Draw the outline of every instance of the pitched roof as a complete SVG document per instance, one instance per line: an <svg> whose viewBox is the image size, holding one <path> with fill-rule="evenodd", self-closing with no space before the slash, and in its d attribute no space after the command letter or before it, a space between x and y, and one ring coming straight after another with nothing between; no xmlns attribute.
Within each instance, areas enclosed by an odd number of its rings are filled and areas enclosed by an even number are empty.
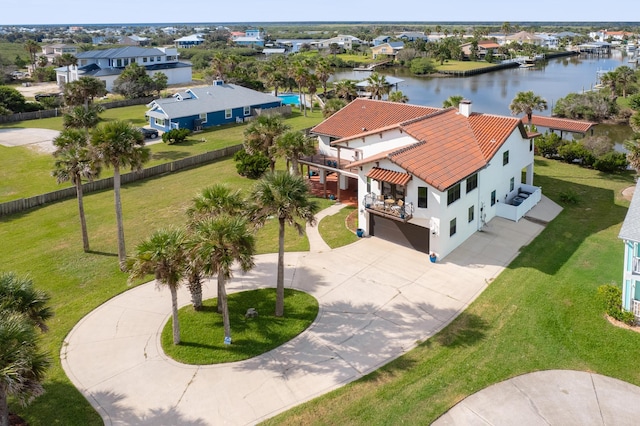
<svg viewBox="0 0 640 426"><path fill-rule="evenodd" d="M378 181L382 181L389 182L395 184L405 186L411 179L411 174L407 173L399 172L377 167L373 167L365 176Z"/></svg>
<svg viewBox="0 0 640 426"><path fill-rule="evenodd" d="M233 84L216 84L216 85L198 88L193 88L186 91L192 97L186 97L182 100L175 98L166 98L154 100L152 109L159 107L164 113L164 117L169 119L197 115L201 113L218 111L277 102L281 103L282 99L278 97ZM157 112L154 116L158 116Z"/></svg>
<svg viewBox="0 0 640 426"><path fill-rule="evenodd" d="M541 127L544 127L555 130L567 131L579 133L587 133L591 128L598 124L592 122L576 120L558 118L535 115L532 115L531 124Z"/></svg>
<svg viewBox="0 0 640 426"><path fill-rule="evenodd" d="M76 55L76 58L81 59L95 59L106 58L110 59L121 58L130 58L148 56L165 56L165 53L158 49L154 48L146 48L135 46L129 46L125 47L100 50L96 50L80 52Z"/></svg>
<svg viewBox="0 0 640 426"><path fill-rule="evenodd" d="M372 130L394 125L419 117L424 116L439 110L438 108L358 98L318 125L312 128L311 132L338 138L343 138L353 136L362 133L368 129Z"/></svg>
<svg viewBox="0 0 640 426"><path fill-rule="evenodd" d="M635 191L630 205L618 237L625 240L628 240L640 242L640 179L636 184Z"/></svg>

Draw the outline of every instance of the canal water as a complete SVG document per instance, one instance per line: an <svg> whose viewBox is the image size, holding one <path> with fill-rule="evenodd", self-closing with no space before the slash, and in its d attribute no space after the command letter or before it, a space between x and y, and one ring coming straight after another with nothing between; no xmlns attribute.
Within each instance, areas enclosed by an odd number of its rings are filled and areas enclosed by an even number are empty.
<svg viewBox="0 0 640 426"><path fill-rule="evenodd" d="M535 67L506 69L467 77L418 77L411 75L407 69L388 68L379 70L380 74L393 76L405 80L399 84L397 89L407 96L411 104L441 107L444 100L457 94L473 102L473 111L503 115L510 115L509 105L518 92L530 90L547 100L549 109L542 112L535 111L535 114L550 115L554 104L560 99L571 93L581 93L592 89L597 83L598 71L610 71L622 65L628 65L628 57L615 49L610 56L603 57L582 55L557 58L540 62ZM612 136L612 142L619 142L632 134L628 126L610 126L600 125L596 127L597 133ZM371 72L347 70L334 74L332 81L347 79L359 81L365 80Z"/></svg>

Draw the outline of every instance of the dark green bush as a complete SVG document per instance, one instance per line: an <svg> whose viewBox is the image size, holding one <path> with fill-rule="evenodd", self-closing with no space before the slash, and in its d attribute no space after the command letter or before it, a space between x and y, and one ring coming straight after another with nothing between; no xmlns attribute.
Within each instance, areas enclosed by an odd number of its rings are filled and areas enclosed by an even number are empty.
<svg viewBox="0 0 640 426"><path fill-rule="evenodd" d="M635 325L635 317L633 313L622 309L622 292L620 288L614 285L608 284L598 287L598 296L602 302L606 313L611 317L619 321L621 321L629 325Z"/></svg>
<svg viewBox="0 0 640 426"><path fill-rule="evenodd" d="M535 146L537 151L539 155L549 158L552 158L558 154L558 148L563 144L563 140L555 133L545 133L545 134L535 139Z"/></svg>
<svg viewBox="0 0 640 426"><path fill-rule="evenodd" d="M582 144L575 142L571 142L563 145L558 148L558 155L560 155L565 162L570 163L579 162L586 165L592 164L594 160L592 155Z"/></svg>
<svg viewBox="0 0 640 426"><path fill-rule="evenodd" d="M179 143L184 141L191 133L190 129L186 129L173 129L163 134L162 137L163 142L170 144Z"/></svg>
<svg viewBox="0 0 640 426"><path fill-rule="evenodd" d="M559 195L560 201L561 201L568 204L577 204L579 200L578 195L575 191L569 189L565 191L562 191Z"/></svg>
<svg viewBox="0 0 640 426"><path fill-rule="evenodd" d="M234 161L236 161L236 168L239 175L253 179L257 179L261 177L270 166L270 162L267 157L260 153L253 155L248 154L243 148L234 155Z"/></svg>
<svg viewBox="0 0 640 426"><path fill-rule="evenodd" d="M603 172L610 173L626 169L628 163L625 154L618 152L609 152L596 159L593 165L595 169Z"/></svg>

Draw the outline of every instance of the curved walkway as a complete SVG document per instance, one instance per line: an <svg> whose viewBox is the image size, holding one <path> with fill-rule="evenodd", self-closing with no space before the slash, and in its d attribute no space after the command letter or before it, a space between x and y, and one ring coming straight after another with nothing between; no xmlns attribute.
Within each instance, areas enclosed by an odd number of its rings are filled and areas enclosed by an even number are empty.
<svg viewBox="0 0 640 426"><path fill-rule="evenodd" d="M230 364L197 366L179 364L165 356L160 348L159 335L171 313L170 293L157 290L153 282L126 291L97 308L79 322L65 339L61 353L62 364L68 376L99 412L107 425L135 424L236 425L253 424L361 377L404 353L445 326L471 303L517 254L517 250L531 241L544 228L539 224L524 219L517 223L494 218L483 232L475 234L442 262L432 264L424 254L374 238L366 238L348 246L326 251L313 243L311 252L285 254L285 286L307 291L320 301L319 316L309 329L281 347L249 360ZM255 269L244 275L237 274L229 283L229 292L274 285L277 254L257 256ZM560 209L544 198L530 215L539 219L551 220ZM215 282L205 285L205 297L215 297ZM188 291L181 289L178 300L184 305L189 301Z"/></svg>

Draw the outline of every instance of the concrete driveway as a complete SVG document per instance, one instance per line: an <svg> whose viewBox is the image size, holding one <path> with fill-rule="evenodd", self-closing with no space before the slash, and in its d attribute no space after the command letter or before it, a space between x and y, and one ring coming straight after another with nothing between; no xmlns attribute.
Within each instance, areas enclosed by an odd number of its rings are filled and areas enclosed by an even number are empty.
<svg viewBox="0 0 640 426"><path fill-rule="evenodd" d="M26 146L40 152L47 153L51 153L55 151L52 140L58 136L60 132L55 130L32 128L9 128L7 129L0 129L0 145L9 147L20 146Z"/></svg>
<svg viewBox="0 0 640 426"><path fill-rule="evenodd" d="M309 329L283 346L250 360L229 364L205 366L184 365L167 358L160 348L159 335L170 314L170 292L157 290L153 282L132 289L108 301L81 320L65 339L61 353L62 365L71 380L100 413L107 425L152 424L209 425L242 425L255 423L361 377L406 352L441 329L468 306L518 253L519 248L528 244L544 227L524 219L517 223L495 218L483 233L477 233L442 262L430 263L427 255L375 238L366 238L340 249L301 253L286 253L286 286L309 292L320 301L320 315ZM256 268L245 276L237 275L229 284L229 292L272 286L275 282L276 254L257 256ZM215 297L215 282L206 284L205 297ZM184 306L190 299L184 288L179 294L179 300Z"/></svg>

